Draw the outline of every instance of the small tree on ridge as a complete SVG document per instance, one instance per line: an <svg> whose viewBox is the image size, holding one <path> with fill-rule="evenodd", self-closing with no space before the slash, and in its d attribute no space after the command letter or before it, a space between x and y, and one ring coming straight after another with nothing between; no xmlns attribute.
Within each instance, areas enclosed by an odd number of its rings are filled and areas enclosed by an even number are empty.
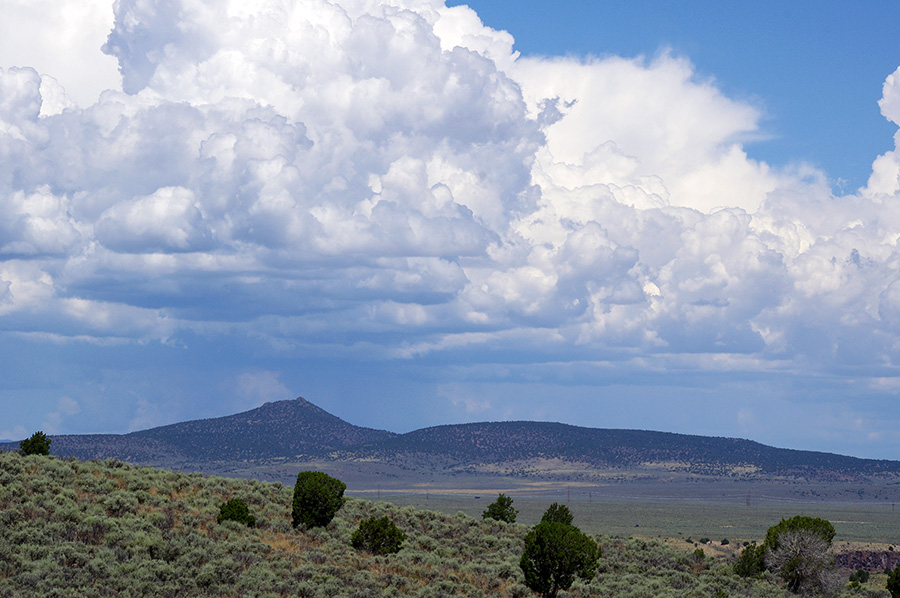
<svg viewBox="0 0 900 598"><path fill-rule="evenodd" d="M20 442L20 446L19 453L22 455L49 455L50 451L50 445L52 440L41 431L39 431L34 433L31 437Z"/></svg>
<svg viewBox="0 0 900 598"><path fill-rule="evenodd" d="M483 519L492 519L509 523L514 523L519 510L512 507L513 502L512 498L501 493L495 501L489 505L482 515Z"/></svg>

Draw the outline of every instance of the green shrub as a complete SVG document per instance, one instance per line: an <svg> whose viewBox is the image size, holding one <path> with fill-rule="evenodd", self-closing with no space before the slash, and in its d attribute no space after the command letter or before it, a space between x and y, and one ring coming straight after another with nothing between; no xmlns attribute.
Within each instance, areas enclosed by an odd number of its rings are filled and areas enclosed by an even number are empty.
<svg viewBox="0 0 900 598"><path fill-rule="evenodd" d="M491 519L501 521L508 523L514 523L519 510L512 507L513 502L512 498L501 493L495 501L489 505L482 515L482 519Z"/></svg>
<svg viewBox="0 0 900 598"><path fill-rule="evenodd" d="M900 598L900 563L889 573L885 588L890 592L892 598Z"/></svg>
<svg viewBox="0 0 900 598"><path fill-rule="evenodd" d="M315 527L325 527L334 517L343 504L343 494L347 486L341 481L322 472L312 471L304 471L299 473L294 489L292 511L292 521L294 527L303 526L308 529Z"/></svg>
<svg viewBox="0 0 900 598"><path fill-rule="evenodd" d="M721 542L721 545L724 546L729 545L730 542L729 541L727 538L723 538Z"/></svg>
<svg viewBox="0 0 900 598"><path fill-rule="evenodd" d="M41 431L39 431L34 433L31 437L20 442L20 446L19 453L22 455L49 455L50 451L50 445L52 440Z"/></svg>
<svg viewBox="0 0 900 598"><path fill-rule="evenodd" d="M251 514L247 505L244 501L236 498L232 498L227 502L221 505L219 513L217 517L217 523L221 524L224 521L229 520L244 524L250 527L254 527L256 523L256 518Z"/></svg>
<svg viewBox="0 0 900 598"><path fill-rule="evenodd" d="M602 552L596 542L572 525L556 521L543 520L525 536L525 548L520 559L520 566L527 586L545 598L554 598L560 590L566 590L571 587L576 577L586 580L593 578Z"/></svg>
<svg viewBox="0 0 900 598"><path fill-rule="evenodd" d="M869 581L870 575L868 571L860 569L852 573L849 577L849 582L857 582L861 584L867 583Z"/></svg>
<svg viewBox="0 0 900 598"><path fill-rule="evenodd" d="M379 518L372 516L362 521L354 532L351 539L351 546L359 550L365 550L373 554L382 555L398 553L407 536L389 517L385 516Z"/></svg>
<svg viewBox="0 0 900 598"><path fill-rule="evenodd" d="M761 576L765 569L765 546L761 545L757 546L755 542L745 545L733 567L734 573L742 577L757 577Z"/></svg>

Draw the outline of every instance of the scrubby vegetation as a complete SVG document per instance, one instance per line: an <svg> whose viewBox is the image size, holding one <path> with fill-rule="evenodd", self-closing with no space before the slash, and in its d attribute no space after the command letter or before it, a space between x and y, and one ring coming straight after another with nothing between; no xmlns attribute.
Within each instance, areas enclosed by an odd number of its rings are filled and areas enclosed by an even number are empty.
<svg viewBox="0 0 900 598"><path fill-rule="evenodd" d="M900 563L893 569L889 573L886 585L887 589L890 593L891 598L900 598Z"/></svg>
<svg viewBox="0 0 900 598"><path fill-rule="evenodd" d="M459 514L455 516L349 498L327 526L308 529L292 526L292 489L276 483L220 478L131 466L115 460L86 462L0 452L0 598L109 596L322 597L383 598L405 596L424 598L451 596L524 598L531 595L519 565L529 527ZM780 579L765 571L760 578L739 578L726 560L698 557L653 541L601 536L594 538L602 549L595 576L588 580L577 579L560 597L673 598L775 598L789 595ZM388 517L407 537L397 554L377 555L351 548L351 537L363 520ZM254 528L229 520L216 523L222 504L238 496L257 518ZM840 596L888 596L871 582L855 590L846 585Z"/></svg>
<svg viewBox="0 0 900 598"><path fill-rule="evenodd" d="M362 521L351 537L351 546L360 550L365 550L373 554L384 555L398 553L407 536L387 516L379 517L374 516Z"/></svg>
<svg viewBox="0 0 900 598"><path fill-rule="evenodd" d="M217 523L221 523L224 521L235 521L251 527L255 526L255 517L250 512L248 507L244 501L236 498L232 498L221 506L219 514L217 517Z"/></svg>

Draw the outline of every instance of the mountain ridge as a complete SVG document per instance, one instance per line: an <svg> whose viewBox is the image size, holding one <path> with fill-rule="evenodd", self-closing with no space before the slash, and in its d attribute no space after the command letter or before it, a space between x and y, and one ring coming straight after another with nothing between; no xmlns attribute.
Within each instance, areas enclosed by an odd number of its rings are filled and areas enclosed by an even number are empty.
<svg viewBox="0 0 900 598"><path fill-rule="evenodd" d="M227 416L185 421L120 435L105 434L53 436L52 454L88 459L113 458L146 465L168 466L181 469L214 470L222 463L241 463L261 467L290 462L381 465L431 475L488 474L522 478L567 470L573 478L593 479L627 470L646 476L665 474L722 478L777 478L848 482L884 477L900 477L900 461L867 459L822 452L779 448L744 439L641 430L592 428L554 422L510 421L450 424L428 427L401 434L351 424L300 397L293 400L269 402L251 410ZM18 448L14 443L7 443L6 448Z"/></svg>

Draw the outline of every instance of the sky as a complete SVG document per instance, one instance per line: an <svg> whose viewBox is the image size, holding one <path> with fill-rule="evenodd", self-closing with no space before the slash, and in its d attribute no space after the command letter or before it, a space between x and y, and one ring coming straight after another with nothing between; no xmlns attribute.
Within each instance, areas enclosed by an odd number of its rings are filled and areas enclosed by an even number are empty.
<svg viewBox="0 0 900 598"><path fill-rule="evenodd" d="M690 3L635 1L539 3L495 1L447 6L442 0L118 0L0 0L0 438L18 440L39 429L51 434L127 432L184 420L225 415L300 395L351 423L401 432L432 425L473 421L530 420L747 438L771 445L888 459L900 459L900 47L889 29L900 21L897 2Z"/></svg>

